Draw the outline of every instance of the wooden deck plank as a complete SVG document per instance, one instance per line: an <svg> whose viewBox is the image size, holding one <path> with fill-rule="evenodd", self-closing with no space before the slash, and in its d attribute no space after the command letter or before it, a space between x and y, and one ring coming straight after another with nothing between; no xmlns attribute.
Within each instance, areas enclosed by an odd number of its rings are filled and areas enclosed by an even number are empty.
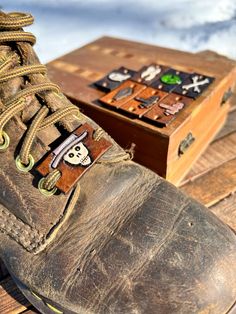
<svg viewBox="0 0 236 314"><path fill-rule="evenodd" d="M236 154L236 132L230 134L220 138L212 143L201 157L195 164L182 182L181 186L185 185L188 181L193 180L206 172L218 167L224 163L230 160L235 158Z"/></svg>
<svg viewBox="0 0 236 314"><path fill-rule="evenodd" d="M197 178L193 181L188 182L187 184L181 187L181 190L202 203L208 207L213 205L236 191L236 158L235 158L223 164L216 168L211 170Z"/></svg>
<svg viewBox="0 0 236 314"><path fill-rule="evenodd" d="M236 230L236 194L233 194L228 197L222 200L215 205L211 207L210 206L210 210L216 214L216 216L220 217L221 220L227 224L234 230Z"/></svg>
<svg viewBox="0 0 236 314"><path fill-rule="evenodd" d="M21 313L26 310L31 305L21 293L13 281L10 277L7 277L7 278L0 282L0 301L1 299L0 306L0 313L3 314L17 314Z"/></svg>
<svg viewBox="0 0 236 314"><path fill-rule="evenodd" d="M236 132L236 111L235 109L229 113L225 126L222 129L216 136L214 141L216 141L234 132ZM235 103L236 105L236 100Z"/></svg>

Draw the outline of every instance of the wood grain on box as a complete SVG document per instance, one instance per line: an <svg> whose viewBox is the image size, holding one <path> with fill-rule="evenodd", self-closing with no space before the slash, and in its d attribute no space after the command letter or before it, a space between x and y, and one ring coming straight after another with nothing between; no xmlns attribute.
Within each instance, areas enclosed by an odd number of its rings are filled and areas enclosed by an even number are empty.
<svg viewBox="0 0 236 314"><path fill-rule="evenodd" d="M235 175L236 143L236 92L231 99L231 107L226 123L221 131L217 134L212 142L206 149L204 153L194 164L187 175L183 179L180 184L183 191L203 202L214 213L223 221L229 225L232 229L236 230L236 212ZM19 291L7 273L5 268L0 261L0 279L1 283L0 290L0 314L19 313L33 314L38 312L30 306L28 302ZM116 55L118 60L126 58L132 62L133 55L133 51L130 47L130 53L114 48L107 51L98 45L88 45L90 51L100 51L101 54L106 56L112 54ZM220 66L217 64L220 59L226 64L233 66L234 62L212 52L208 51L199 53L204 60L206 66L210 66L213 61L220 72ZM57 71L61 71L60 73L64 78L62 84L64 88L68 88L70 82L67 78L71 78L65 70L60 70L57 64L56 71L54 66L49 67L51 72ZM138 60L139 64L150 62L150 58L141 56L145 54L145 46L141 45ZM163 54L167 58L172 58L174 51L168 50L164 48L159 48L159 58L164 60ZM84 94L84 89L80 90L77 85L72 84L73 96L88 97L88 95ZM125 122L120 118L117 122L121 132L121 136L125 136L125 132L122 128ZM167 150L163 150L157 157L157 161L161 163L166 154ZM147 138L147 147L151 145L153 137L155 137L155 133L150 132L150 137ZM191 61L191 54L180 53L185 57L185 64ZM79 80L87 80L77 72L72 78L79 76ZM166 143L161 137L158 142L165 147ZM102 78L103 74L97 70L97 78ZM137 128L138 131L137 138L141 135L142 128ZM143 157L146 163L150 159L144 155ZM179 63L184 65L184 61L180 58ZM129 43L124 44L129 47ZM99 116L104 119L104 115ZM151 52L146 53L148 56ZM221 68L222 72L225 70ZM146 131L146 124L144 128Z"/></svg>
<svg viewBox="0 0 236 314"><path fill-rule="evenodd" d="M117 39L105 37L49 63L49 73L51 78L62 87L63 92L89 116L97 122L123 147L127 149L134 143L135 147L134 160L148 167L175 184L179 184L190 168L203 152L225 121L229 107L228 101L222 102L225 94L234 84L236 73L235 63L225 58L211 55L207 57L202 54L194 54ZM158 103L158 111L150 117L151 111L145 112L139 105L133 96L128 101L121 98L117 103L111 99L118 93L113 89L111 93L107 93L94 86L95 82L113 71L122 67L135 71L140 74L140 69L158 63L166 69L171 67L177 73L196 73L201 74L203 79L214 78L214 80L195 101L192 97L192 102L182 108L178 103L173 110L173 115L162 115L169 108L162 108ZM179 154L180 144L188 138L190 132L195 140L187 145L184 153ZM132 82L128 81L123 83L125 89ZM161 118L157 118L158 114L162 114ZM147 114L146 120L142 120ZM98 99L102 99L102 104Z"/></svg>

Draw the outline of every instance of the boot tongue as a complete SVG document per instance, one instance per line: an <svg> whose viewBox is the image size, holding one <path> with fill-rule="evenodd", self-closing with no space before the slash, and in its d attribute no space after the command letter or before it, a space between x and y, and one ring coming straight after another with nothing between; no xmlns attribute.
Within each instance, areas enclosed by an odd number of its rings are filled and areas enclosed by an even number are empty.
<svg viewBox="0 0 236 314"><path fill-rule="evenodd" d="M4 64L4 72L24 65L31 65L40 64L39 60L30 44L26 42L19 42L17 43L12 43L5 45L0 45L0 67ZM34 95L31 95L26 98L26 108L20 112L17 117L20 121L27 125L41 108L44 100L45 100L48 106L54 111L63 108L69 104L65 97L59 97L52 92L48 92L43 95L43 99ZM7 99L16 95L21 90L26 88L30 85L36 85L41 83L50 82L46 75L40 74L33 74L26 77L16 77L0 84L0 96L3 104L0 104L0 110ZM38 132L37 136L46 147L49 145L57 139L61 134L56 126L50 126L46 129ZM67 116L63 124L70 133L81 124L78 121L71 117ZM6 14L0 12L0 16L6 16Z"/></svg>
<svg viewBox="0 0 236 314"><path fill-rule="evenodd" d="M4 71L6 71L19 67L23 65L29 65L29 64L25 54L23 59L20 49L18 53L18 51L13 49L9 46L0 46L0 65L7 64L4 68ZM27 85L30 84L30 78L20 77L16 77L0 84L0 95L2 102L2 107L8 98L10 98L17 94L21 89L27 88ZM30 121L40 109L42 106L39 101L34 94L26 98L26 105L25 109L20 112L17 116L17 120L26 125L27 125ZM60 133L55 126L49 126L46 130L38 132L38 137L40 138L40 142L43 143L46 147L60 136Z"/></svg>
<svg viewBox="0 0 236 314"><path fill-rule="evenodd" d="M0 56L2 55L2 61L0 57L0 69L1 71L1 65L4 65L2 72L18 67L23 66L38 65L40 62L32 47L32 45L28 42L16 41L18 42L11 42L4 45L0 45ZM23 123L27 124L30 121L46 102L47 106L53 111L67 107L70 102L64 97L60 97L52 92L48 91L38 96L31 95L26 98L26 108L18 115ZM14 96L21 90L33 85L50 82L47 76L40 73L38 74L33 74L22 77L16 77L0 84L0 96L4 104L6 100ZM75 117L67 116L61 123L67 131L71 132L81 124ZM47 130L47 144L57 139L60 133L54 125L51 130ZM7 14L0 11L0 18L14 18L18 15L14 13ZM8 30L13 28L10 26L6 28L3 25L1 32L10 31ZM17 26L13 31L24 31L21 27ZM38 136L46 132L38 132ZM49 133L51 140L48 139ZM17 25L23 25L21 22ZM8 62L6 63L6 58L8 58ZM20 14L18 14L20 19Z"/></svg>
<svg viewBox="0 0 236 314"><path fill-rule="evenodd" d="M36 95L32 94L25 99L26 103L24 110L23 110L14 117L21 129L25 130L30 124L32 120L42 107L46 105L50 110L49 114L55 111L66 108L72 104L62 94L58 94L52 91L45 91L47 92L40 93ZM28 42L16 41L18 42L11 42L0 46L0 55L2 55L2 61L0 58L0 69L2 73L23 66L39 65L40 62L33 49L31 44ZM35 161L38 161L50 148L49 146L58 139L61 135L66 136L65 130L71 133L81 125L82 121L73 115L66 115L66 116L60 120L60 125L64 127L64 128L53 125L50 126L45 129L38 131L32 147L35 153L34 154ZM0 96L4 105L10 99L24 89L28 88L30 85L35 86L39 84L51 83L47 76L41 72L37 74L30 74L23 77L18 77L10 79L0 84ZM18 27L17 31L22 31L22 29ZM4 34L4 28L2 31ZM10 120L9 122L9 128L10 126ZM36 140L37 137L39 141Z"/></svg>
<svg viewBox="0 0 236 314"><path fill-rule="evenodd" d="M17 54L17 53L12 50L9 46L1 45L0 46L0 68L4 67L4 71L7 72L7 71L16 67L20 65L20 58ZM3 102L9 97L10 97L16 94L16 93L21 87L23 83L23 78L18 77L7 81L0 84L0 96Z"/></svg>

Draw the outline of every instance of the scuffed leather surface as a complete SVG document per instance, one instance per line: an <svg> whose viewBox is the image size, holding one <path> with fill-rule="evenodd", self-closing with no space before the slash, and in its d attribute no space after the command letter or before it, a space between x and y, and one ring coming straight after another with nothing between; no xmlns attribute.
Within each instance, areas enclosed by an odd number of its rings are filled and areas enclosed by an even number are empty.
<svg viewBox="0 0 236 314"><path fill-rule="evenodd" d="M50 231L60 220L69 203L70 193L67 195L60 194L47 198L40 193L37 187L40 176L35 170L31 173L24 173L17 171L15 163L15 159L19 151L22 140L27 130L27 124L41 107L40 103L35 96L27 97L27 105L26 109L13 119L9 121L4 129L8 134L11 140L10 147L5 151L0 153L0 203L8 210L30 226L34 228L45 237ZM51 126L44 130L39 132L32 148L33 156L37 163L51 149L50 144L58 138L61 134L55 126ZM6 46L0 46L0 57L5 58L10 57L13 61L9 68L19 67L20 57L25 65L39 63L38 59L30 45L26 43L19 43L18 48L21 53L18 54ZM16 78L0 84L0 98L2 102L0 105L0 109L8 98L14 95L20 90L26 86L22 78ZM67 116L63 123L67 130L72 131L83 123L88 122L96 129L98 125L86 117L81 114L79 118L72 116ZM48 92L45 98L53 110L65 107L69 102L63 95L58 95L52 92ZM104 135L113 143L113 147L99 160L106 160L118 155L125 156L124 152L108 135ZM41 83L49 80L46 76L39 74L29 75L31 85Z"/></svg>
<svg viewBox="0 0 236 314"><path fill-rule="evenodd" d="M81 193L73 212L52 242L41 252L37 254L30 253L6 234L0 233L0 254L11 273L31 289L47 299L58 304L66 309L65 313L69 312L93 314L134 314L205 313L224 314L236 300L236 239L234 233L203 206L188 198L170 184L161 179L152 172L130 161L110 162L115 157L124 155L124 151L107 136L114 145L93 168L80 179ZM11 139L11 148L0 156L0 202L4 207L21 220L45 235L60 218L67 204L69 196L57 195L47 199L40 194L36 187L34 174L23 175L16 170L14 159L18 148L17 144L25 132L27 121L31 119L40 106L36 98L31 96L26 110L8 124L6 129ZM50 145L61 133L54 127L38 134L33 150L36 161L43 157L48 150ZM0 85L0 97L2 102L22 88L23 80L19 78ZM18 46L24 64L32 64L38 61L30 45L21 42ZM96 128L96 124L86 117L79 118L67 117L62 124L71 131L81 123L88 122ZM64 106L67 101L63 96L49 93L45 97L54 110ZM43 82L46 78L40 74L30 76L32 84ZM8 47L1 47L0 54L9 54ZM17 66L19 60L16 54L12 66Z"/></svg>
<svg viewBox="0 0 236 314"><path fill-rule="evenodd" d="M236 241L234 233L203 206L182 194L174 187L146 169L131 162L121 164L113 165L96 165L96 171L88 173L87 184L83 178L81 195L73 214L60 231L57 237L45 251L33 256L20 248L12 241L7 241L7 246L1 246L1 253L11 272L34 291L72 312L79 313L117 313L121 314L138 313L208 313L225 314L236 298Z"/></svg>

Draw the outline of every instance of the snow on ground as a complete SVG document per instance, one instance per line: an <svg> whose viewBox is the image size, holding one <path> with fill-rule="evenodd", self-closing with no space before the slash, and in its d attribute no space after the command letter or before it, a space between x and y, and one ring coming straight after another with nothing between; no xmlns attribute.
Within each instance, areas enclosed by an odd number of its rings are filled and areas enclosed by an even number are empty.
<svg viewBox="0 0 236 314"><path fill-rule="evenodd" d="M0 5L4 11L22 11L31 12L35 17L35 24L30 29L38 38L36 49L42 61L46 62L85 44L98 37L105 35L110 35L188 51L197 51L209 49L236 59L236 0L118 0L21 0L0 0Z"/></svg>

